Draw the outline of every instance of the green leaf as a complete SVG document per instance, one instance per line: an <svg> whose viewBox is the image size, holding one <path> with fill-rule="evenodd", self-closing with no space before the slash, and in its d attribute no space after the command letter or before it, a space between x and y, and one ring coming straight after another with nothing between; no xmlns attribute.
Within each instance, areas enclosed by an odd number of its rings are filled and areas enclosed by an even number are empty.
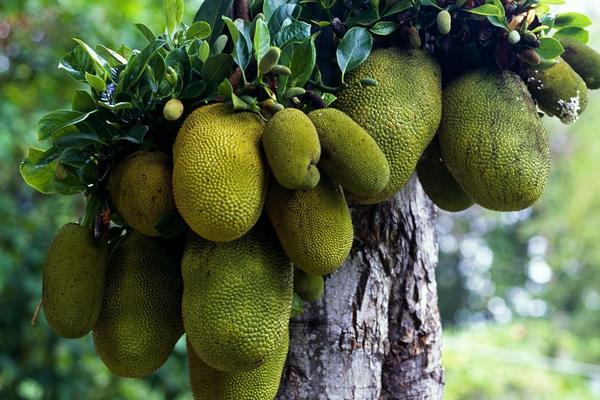
<svg viewBox="0 0 600 400"><path fill-rule="evenodd" d="M186 33L186 40L198 39L202 40L206 39L210 36L211 32L211 28L209 24L204 21L199 21L192 24L188 29Z"/></svg>
<svg viewBox="0 0 600 400"><path fill-rule="evenodd" d="M391 15L400 13L407 10L408 9L413 7L413 5L412 0L400 0L386 9L384 11L382 17L386 17Z"/></svg>
<svg viewBox="0 0 600 400"><path fill-rule="evenodd" d="M504 16L489 16L488 18L487 16L488 22L497 27L502 28L508 31L509 30L508 23L508 22Z"/></svg>
<svg viewBox="0 0 600 400"><path fill-rule="evenodd" d="M88 154L79 149L69 148L64 149L60 157L61 164L67 165L75 168L79 168L90 158Z"/></svg>
<svg viewBox="0 0 600 400"><path fill-rule="evenodd" d="M278 8L287 3L287 0L264 0L263 3L263 13L265 16L265 20L268 22Z"/></svg>
<svg viewBox="0 0 600 400"><path fill-rule="evenodd" d="M308 23L300 21L293 21L291 24L287 25L277 33L274 42L275 45L282 48L292 43L299 43L305 40L310 37L311 27Z"/></svg>
<svg viewBox="0 0 600 400"><path fill-rule="evenodd" d="M378 21L374 26L369 29L372 33L381 36L386 36L392 33L398 29L399 25L399 24L389 21Z"/></svg>
<svg viewBox="0 0 600 400"><path fill-rule="evenodd" d="M570 27L581 28L585 28L593 24L593 21L586 15L580 13L572 12L557 15L555 19L554 26L557 29Z"/></svg>
<svg viewBox="0 0 600 400"><path fill-rule="evenodd" d="M104 76L110 73L110 65L106 60L96 53L96 51L89 46L84 42L76 38L72 39L78 43L81 48L86 52L94 64L95 70L97 75Z"/></svg>
<svg viewBox="0 0 600 400"><path fill-rule="evenodd" d="M228 39L227 35L220 35L215 41L213 46L212 47L213 52L214 54L218 54L222 53L228 41Z"/></svg>
<svg viewBox="0 0 600 400"><path fill-rule="evenodd" d="M90 86L92 88L97 92L101 92L105 90L106 90L106 82L101 78L95 75L85 72L85 79Z"/></svg>
<svg viewBox="0 0 600 400"><path fill-rule="evenodd" d="M173 238L181 234L186 233L188 226L178 212L175 212L164 215L154 226L159 235L165 238Z"/></svg>
<svg viewBox="0 0 600 400"><path fill-rule="evenodd" d="M250 60L250 52L247 45L247 41L239 30L235 23L229 18L223 15L223 19L227 26L231 36L234 46L232 56L235 62L240 68L243 72L248 65Z"/></svg>
<svg viewBox="0 0 600 400"><path fill-rule="evenodd" d="M286 26L292 23L292 20L299 10L298 6L294 4L284 4L278 8L269 20L268 25L271 36L275 37L280 30Z"/></svg>
<svg viewBox="0 0 600 400"><path fill-rule="evenodd" d="M345 73L354 69L364 62L369 55L373 44L373 40L367 29L362 27L354 27L347 31L343 38L340 42L336 51L336 58L340 69L342 73L342 81L343 81Z"/></svg>
<svg viewBox="0 0 600 400"><path fill-rule="evenodd" d="M113 104L111 104L103 102L99 102L99 106L113 111L117 111L127 109L131 109L133 108L133 104L129 102L120 102Z"/></svg>
<svg viewBox="0 0 600 400"><path fill-rule="evenodd" d="M315 67L316 61L316 50L313 38L309 37L299 44L294 47L294 49L291 61L290 68L292 72L287 87L303 87L310 78Z"/></svg>
<svg viewBox="0 0 600 400"><path fill-rule="evenodd" d="M152 43L156 41L157 37L151 30L151 29L144 24L142 23L136 23L135 25L138 29L144 36L148 42L148 43Z"/></svg>
<svg viewBox="0 0 600 400"><path fill-rule="evenodd" d="M560 42L556 39L549 37L543 37L539 39L540 43L540 47L536 49L536 50L541 57L547 60L551 60L558 57L564 53L564 49Z"/></svg>
<svg viewBox="0 0 600 400"><path fill-rule="evenodd" d="M81 47L77 46L62 59L59 64L59 68L64 70L74 79L81 82L85 82L85 72L94 73L94 64L92 60L86 52Z"/></svg>
<svg viewBox="0 0 600 400"><path fill-rule="evenodd" d="M219 93L224 97L231 100L234 108L234 110L245 110L249 109L249 105L242 100L234 93L233 88L231 84L228 79L224 79L217 89Z"/></svg>
<svg viewBox="0 0 600 400"><path fill-rule="evenodd" d="M198 46L197 57L204 63L208 59L210 52L210 47L208 43L209 42L203 41L199 47Z"/></svg>
<svg viewBox="0 0 600 400"><path fill-rule="evenodd" d="M302 299L300 298L298 294L294 293L293 298L291 310L291 317L301 316L304 312L304 307Z"/></svg>
<svg viewBox="0 0 600 400"><path fill-rule="evenodd" d="M21 175L27 184L39 192L45 194L51 194L55 192L54 183L55 171L54 173L55 167L53 163L41 167L35 166L45 151L35 148L30 148L27 157L22 162L19 167Z"/></svg>
<svg viewBox="0 0 600 400"><path fill-rule="evenodd" d="M372 24L380 19L379 12L379 0L370 0L368 8L364 10L362 8L363 6L363 2L355 2L353 7L351 16L348 18L347 22L348 26L361 25L367 26Z"/></svg>
<svg viewBox="0 0 600 400"><path fill-rule="evenodd" d="M226 78L230 75L233 63L232 57L229 54L221 53L209 57L202 67L201 72L203 79L208 80L219 82Z"/></svg>
<svg viewBox="0 0 600 400"><path fill-rule="evenodd" d="M437 8L441 10L442 8L438 6L436 1L434 0L419 0L420 4L424 6L432 6Z"/></svg>
<svg viewBox="0 0 600 400"><path fill-rule="evenodd" d="M86 113L91 111L95 109L96 105L94 100L90 93L86 91L81 89L76 89L74 97L72 101L72 109L79 112Z"/></svg>
<svg viewBox="0 0 600 400"><path fill-rule="evenodd" d="M95 110L86 113L70 110L64 110L60 109L50 113L41 118L38 124L38 140L41 141L50 138L63 131L67 128L75 125L87 119L91 115L97 111Z"/></svg>
<svg viewBox="0 0 600 400"><path fill-rule="evenodd" d="M329 107L337 98L336 96L330 93L323 93L321 96L324 102L326 107Z"/></svg>
<svg viewBox="0 0 600 400"><path fill-rule="evenodd" d="M233 0L204 0L194 18L194 22L203 21L208 23L213 28L209 40L209 44L213 44L222 31L224 22L221 17L229 14L229 11L233 3Z"/></svg>
<svg viewBox="0 0 600 400"><path fill-rule="evenodd" d="M172 33L179 25L182 21L184 12L184 0L163 0L163 4L166 22L167 33Z"/></svg>
<svg viewBox="0 0 600 400"><path fill-rule="evenodd" d="M175 68L179 69L179 74L182 80L184 87L188 85L191 78L191 61L185 49L181 48L177 48L169 53L165 61L166 65Z"/></svg>
<svg viewBox="0 0 600 400"><path fill-rule="evenodd" d="M183 99L191 99L200 97L206 88L206 84L205 82L200 80L201 81L196 81L192 83L185 88L183 93L181 97Z"/></svg>
<svg viewBox="0 0 600 400"><path fill-rule="evenodd" d="M127 64L127 59L122 56L117 52L107 47L100 44L101 45L97 45L97 50L106 53L110 65L113 66L118 66Z"/></svg>
<svg viewBox="0 0 600 400"><path fill-rule="evenodd" d="M63 149L68 148L73 148L80 149L92 144L105 144L98 136L95 132L77 132L63 135L55 141L55 146Z"/></svg>
<svg viewBox="0 0 600 400"><path fill-rule="evenodd" d="M486 4L488 4L495 5L500 11L500 17L506 17L506 13L503 2L500 0L486 0Z"/></svg>
<svg viewBox="0 0 600 400"><path fill-rule="evenodd" d="M128 141L137 144L142 144L145 136L149 129L149 127L144 125L139 125L133 127L126 131L121 132L112 138L116 141Z"/></svg>
<svg viewBox="0 0 600 400"><path fill-rule="evenodd" d="M161 39L157 39L146 47L142 52L132 56L121 76L119 84L119 92L128 92L133 85L140 79L146 67L151 59L164 45L165 41Z"/></svg>
<svg viewBox="0 0 600 400"><path fill-rule="evenodd" d="M494 5L488 4L487 4L468 10L463 10L469 13L478 15L487 16L492 16L501 17L503 14L503 10Z"/></svg>
<svg viewBox="0 0 600 400"><path fill-rule="evenodd" d="M573 27L565 28L556 31L553 35L554 38L559 39L566 38L570 38L578 41L584 44L587 44L589 40L589 31L585 30L585 29Z"/></svg>
<svg viewBox="0 0 600 400"><path fill-rule="evenodd" d="M253 40L255 60L260 60L264 55L269 48L271 42L270 35L267 24L261 18L256 21Z"/></svg>

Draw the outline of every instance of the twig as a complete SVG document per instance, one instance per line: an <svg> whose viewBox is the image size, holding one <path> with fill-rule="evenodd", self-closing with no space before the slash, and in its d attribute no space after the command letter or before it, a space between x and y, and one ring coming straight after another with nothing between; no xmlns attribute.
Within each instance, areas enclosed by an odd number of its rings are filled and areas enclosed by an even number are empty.
<svg viewBox="0 0 600 400"><path fill-rule="evenodd" d="M31 325L35 326L37 323L37 322L42 305L42 299L40 299L37 305L31 320Z"/></svg>
<svg viewBox="0 0 600 400"><path fill-rule="evenodd" d="M236 19L239 18L245 21L250 21L250 14L248 0L234 0L234 16Z"/></svg>

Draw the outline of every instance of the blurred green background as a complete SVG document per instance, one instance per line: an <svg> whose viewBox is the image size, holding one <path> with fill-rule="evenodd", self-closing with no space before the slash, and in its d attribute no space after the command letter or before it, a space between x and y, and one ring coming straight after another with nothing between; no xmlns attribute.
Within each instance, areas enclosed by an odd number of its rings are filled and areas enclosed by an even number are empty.
<svg viewBox="0 0 600 400"><path fill-rule="evenodd" d="M588 110L575 126L566 127L547 119L554 155L552 180L542 200L534 208L517 213L492 213L478 208L456 215L439 213L440 262L438 273L440 305L445 330L444 357L448 399L600 399L600 186L600 136L600 93L592 93ZM162 0L87 0L4 0L0 1L0 229L0 399L190 399L185 368L185 345L179 343L173 356L161 370L146 380L117 379L95 357L91 337L73 341L60 339L47 329L43 316L35 329L29 323L40 297L42 258L57 227L80 216L81 198L47 197L35 193L22 182L17 167L28 146L34 143L37 120L47 111L68 106L76 84L56 68L59 58L73 47L73 36L92 44L143 46L144 40L132 25L142 21L158 32L163 27ZM594 1L570 0L564 9L584 11L600 25L600 11ZM199 1L186 1L188 22L199 5ZM592 26L592 44L600 49L600 31Z"/></svg>

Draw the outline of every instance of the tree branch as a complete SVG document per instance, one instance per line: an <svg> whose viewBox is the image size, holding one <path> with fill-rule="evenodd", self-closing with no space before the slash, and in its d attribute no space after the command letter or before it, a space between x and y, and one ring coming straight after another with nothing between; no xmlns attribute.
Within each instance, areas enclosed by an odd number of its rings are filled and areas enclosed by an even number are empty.
<svg viewBox="0 0 600 400"><path fill-rule="evenodd" d="M250 21L250 14L248 0L234 0L234 19L240 18L241 19L245 21Z"/></svg>

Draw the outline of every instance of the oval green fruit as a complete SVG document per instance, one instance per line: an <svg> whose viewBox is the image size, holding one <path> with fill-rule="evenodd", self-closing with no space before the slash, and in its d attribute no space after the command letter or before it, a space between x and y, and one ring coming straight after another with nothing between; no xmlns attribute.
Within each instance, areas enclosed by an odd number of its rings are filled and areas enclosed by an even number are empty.
<svg viewBox="0 0 600 400"><path fill-rule="evenodd" d="M442 35L446 35L451 32L452 22L452 17L450 13L446 10L441 10L437 15L436 21L438 29L438 30Z"/></svg>
<svg viewBox="0 0 600 400"><path fill-rule="evenodd" d="M585 82L588 88L592 90L600 89L600 53L596 51L592 48L582 43L575 39L569 38L561 38L560 41L566 52L562 54L562 58L580 75Z"/></svg>

